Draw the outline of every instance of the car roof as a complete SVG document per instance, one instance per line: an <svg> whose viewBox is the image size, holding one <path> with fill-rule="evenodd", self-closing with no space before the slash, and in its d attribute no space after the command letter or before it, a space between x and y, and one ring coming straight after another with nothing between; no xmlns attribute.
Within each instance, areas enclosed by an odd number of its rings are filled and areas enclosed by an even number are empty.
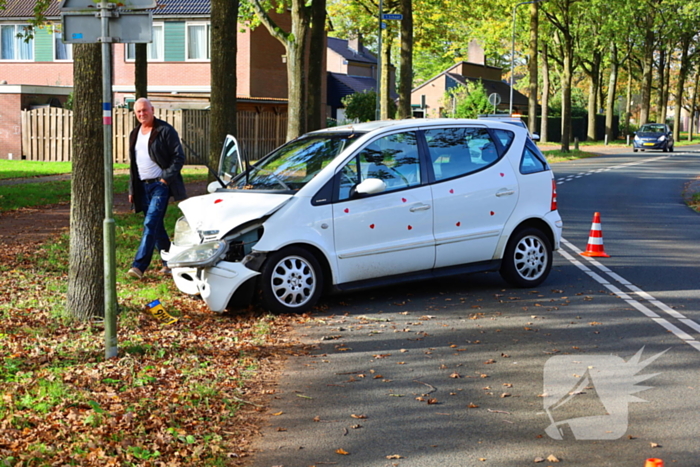
<svg viewBox="0 0 700 467"><path fill-rule="evenodd" d="M420 127L425 128L458 125L468 125L511 130L514 125L494 120L441 118L429 119L414 119L394 120L385 120L343 125L315 131L309 134L317 134L343 132L348 132L367 133L382 129L410 129Z"/></svg>

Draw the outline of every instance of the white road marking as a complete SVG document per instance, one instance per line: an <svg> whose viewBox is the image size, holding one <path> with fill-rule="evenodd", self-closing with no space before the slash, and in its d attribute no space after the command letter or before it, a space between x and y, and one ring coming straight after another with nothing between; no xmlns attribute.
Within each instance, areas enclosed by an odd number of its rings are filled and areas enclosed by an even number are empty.
<svg viewBox="0 0 700 467"><path fill-rule="evenodd" d="M558 251L562 256L583 272L634 308L660 325L700 352L700 342L676 325L661 317L644 304L632 297L609 282L605 276L609 277L626 288L633 294L652 305L694 331L700 334L700 325L662 302L609 269L594 258L579 256L582 251L562 237L562 245L574 252L576 256L574 256L562 248ZM586 263L598 269L603 275L593 271ZM586 262L580 261L582 257Z"/></svg>

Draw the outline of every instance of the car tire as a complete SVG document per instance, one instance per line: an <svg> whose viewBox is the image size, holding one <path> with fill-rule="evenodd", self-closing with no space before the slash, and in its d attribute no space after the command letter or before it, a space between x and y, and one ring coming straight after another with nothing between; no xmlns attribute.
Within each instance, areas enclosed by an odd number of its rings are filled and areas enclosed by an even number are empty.
<svg viewBox="0 0 700 467"><path fill-rule="evenodd" d="M514 232L506 247L500 270L500 274L507 282L516 287L525 288L535 287L542 283L548 276L553 263L552 247L548 238L539 228L527 228Z"/></svg>
<svg viewBox="0 0 700 467"><path fill-rule="evenodd" d="M633 148L633 152L636 152L634 153L638 152L638 149L637 148Z"/></svg>
<svg viewBox="0 0 700 467"><path fill-rule="evenodd" d="M673 152L674 151L674 147L673 145L669 147L669 152Z"/></svg>
<svg viewBox="0 0 700 467"><path fill-rule="evenodd" d="M261 304L263 308L276 313L303 313L315 305L320 297L323 287L322 269L317 259L306 249L299 247L288 247L271 254L267 259L261 270L260 284Z"/></svg>

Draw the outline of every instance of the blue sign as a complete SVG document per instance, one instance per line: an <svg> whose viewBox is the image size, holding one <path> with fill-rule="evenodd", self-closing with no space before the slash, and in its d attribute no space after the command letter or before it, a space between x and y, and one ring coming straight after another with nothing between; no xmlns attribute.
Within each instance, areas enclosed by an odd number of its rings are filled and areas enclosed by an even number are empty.
<svg viewBox="0 0 700 467"><path fill-rule="evenodd" d="M403 15L401 14L382 14L382 19L387 20L401 20L403 19Z"/></svg>

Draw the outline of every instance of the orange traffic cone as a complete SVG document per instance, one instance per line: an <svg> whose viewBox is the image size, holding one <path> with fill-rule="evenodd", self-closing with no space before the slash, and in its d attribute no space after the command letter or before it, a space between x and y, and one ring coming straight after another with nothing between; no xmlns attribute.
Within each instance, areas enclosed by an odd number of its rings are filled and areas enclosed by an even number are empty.
<svg viewBox="0 0 700 467"><path fill-rule="evenodd" d="M663 460L656 458L650 458L646 460L645 465L644 467L664 467L664 463Z"/></svg>
<svg viewBox="0 0 700 467"><path fill-rule="evenodd" d="M595 212L594 214L587 247L585 252L581 253L581 255L591 257L610 257L604 252L603 238L600 221L600 212Z"/></svg>

